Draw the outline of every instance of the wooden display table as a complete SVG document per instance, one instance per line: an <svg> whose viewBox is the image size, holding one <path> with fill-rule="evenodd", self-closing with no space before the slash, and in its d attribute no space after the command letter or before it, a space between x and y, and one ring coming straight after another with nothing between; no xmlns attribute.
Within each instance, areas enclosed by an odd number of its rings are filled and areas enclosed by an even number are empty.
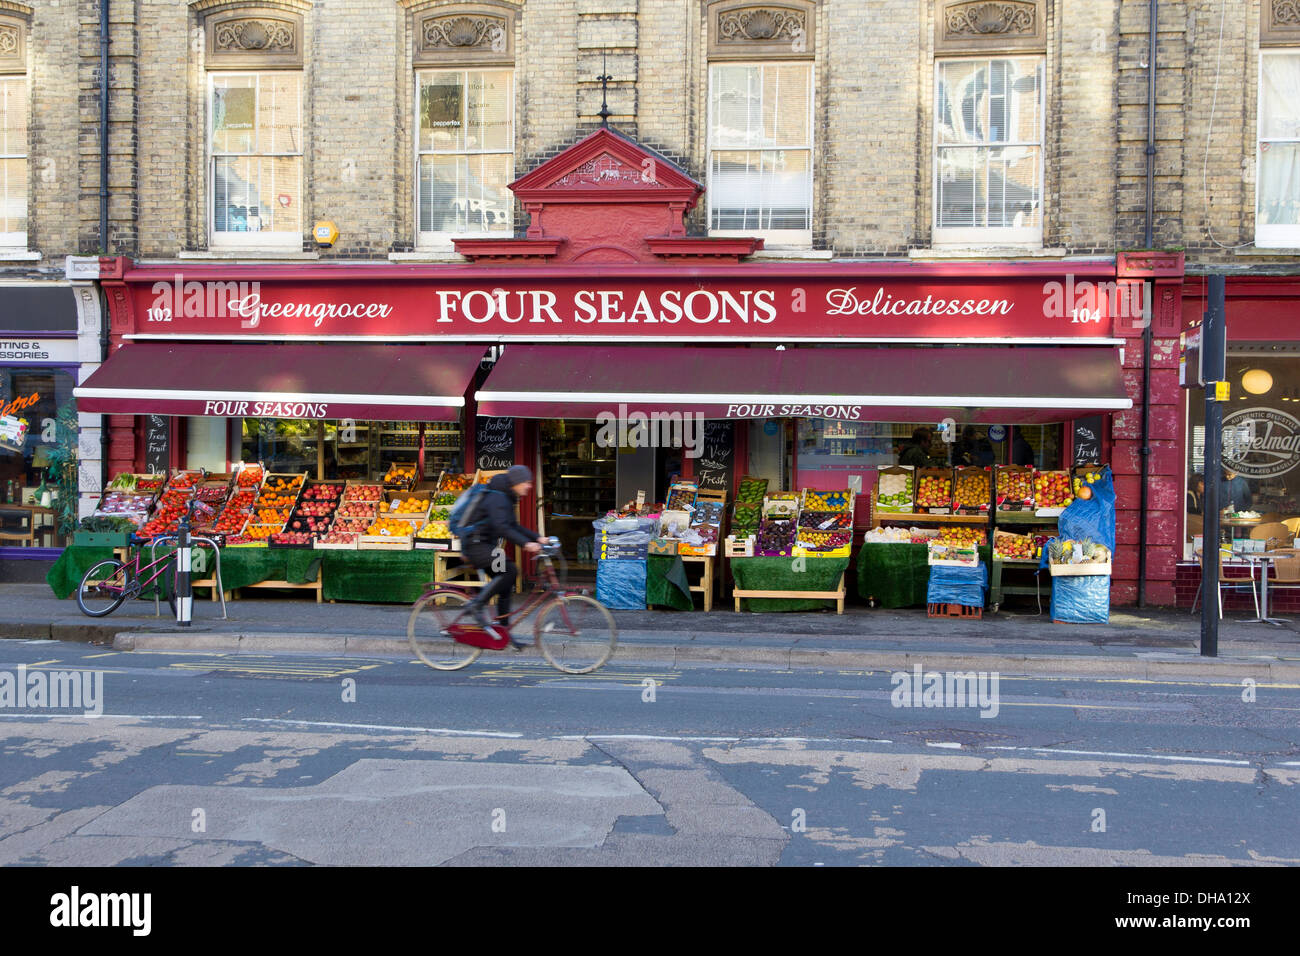
<svg viewBox="0 0 1300 956"><path fill-rule="evenodd" d="M465 563L461 552L456 551L434 550L433 554L434 558L434 583L450 583L460 587L483 587L490 578ZM515 563L520 570L516 578L515 593L523 593L524 582L522 550L519 545L515 545Z"/></svg>
<svg viewBox="0 0 1300 956"><path fill-rule="evenodd" d="M689 589L692 593L703 593L703 609L707 612L712 610L714 590L714 556L701 556L679 555L684 564L697 564L702 565L702 576L700 585L691 585Z"/></svg>
<svg viewBox="0 0 1300 956"><path fill-rule="evenodd" d="M741 612L741 601L745 599L779 602L775 606L751 607L754 611L807 610L829 600L835 602L836 613L843 614L846 592L846 574L850 558L805 557L802 571L794 570L792 557L757 557L730 559L735 583L732 593L737 613ZM794 586L805 583L809 586L802 590ZM765 587L745 586L761 584Z"/></svg>

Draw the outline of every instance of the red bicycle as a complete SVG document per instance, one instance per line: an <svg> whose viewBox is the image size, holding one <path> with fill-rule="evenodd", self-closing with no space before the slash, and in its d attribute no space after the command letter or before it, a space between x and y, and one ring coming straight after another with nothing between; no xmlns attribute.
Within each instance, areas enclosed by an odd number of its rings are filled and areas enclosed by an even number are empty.
<svg viewBox="0 0 1300 956"><path fill-rule="evenodd" d="M558 540L552 537L537 555L538 572L532 580L533 589L521 606L489 628L483 628L464 609L473 596L471 588L445 583L431 584L429 589L414 605L408 621L408 638L413 651L424 663L438 670L459 670L474 662L484 650L503 650L511 643L511 629L536 611L533 633L535 642L543 657L558 670L570 674L586 674L598 669L613 655L617 642L617 628L610 612L583 589L569 589L562 584L563 561ZM556 560L561 563L561 575L556 575Z"/></svg>

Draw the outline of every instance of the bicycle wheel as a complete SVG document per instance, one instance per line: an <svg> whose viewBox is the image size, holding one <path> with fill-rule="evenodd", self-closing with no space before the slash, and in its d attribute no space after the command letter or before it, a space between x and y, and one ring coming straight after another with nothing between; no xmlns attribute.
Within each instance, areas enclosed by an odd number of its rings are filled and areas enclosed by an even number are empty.
<svg viewBox="0 0 1300 956"><path fill-rule="evenodd" d="M129 579L125 565L113 558L99 562L88 569L79 583L76 594L78 606L83 613L92 617L103 617L117 609L125 600Z"/></svg>
<svg viewBox="0 0 1300 956"><path fill-rule="evenodd" d="M447 635L447 627L460 616L468 598L458 591L438 590L422 597L414 606L408 620L408 640L413 651L420 660L435 669L447 671L459 670L474 662L482 654L482 649L455 641Z"/></svg>
<svg viewBox="0 0 1300 956"><path fill-rule="evenodd" d="M617 628L610 612L596 600L583 595L566 595L550 603L540 612L535 627L535 637L539 649L547 661L560 671L571 674L589 673L600 667L613 655L617 641Z"/></svg>

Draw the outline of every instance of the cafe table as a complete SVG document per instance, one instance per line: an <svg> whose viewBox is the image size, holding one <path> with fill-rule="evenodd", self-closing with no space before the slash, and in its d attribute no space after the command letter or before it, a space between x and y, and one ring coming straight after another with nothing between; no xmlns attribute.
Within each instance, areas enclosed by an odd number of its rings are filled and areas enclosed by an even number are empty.
<svg viewBox="0 0 1300 956"><path fill-rule="evenodd" d="M1239 623L1267 623L1277 626L1284 626L1287 622L1283 620L1270 618L1268 614L1268 591L1269 569L1275 559L1294 557L1294 553L1258 552L1240 552L1235 557L1250 561L1252 578L1257 564L1260 569L1260 599L1258 616L1252 619L1248 619Z"/></svg>

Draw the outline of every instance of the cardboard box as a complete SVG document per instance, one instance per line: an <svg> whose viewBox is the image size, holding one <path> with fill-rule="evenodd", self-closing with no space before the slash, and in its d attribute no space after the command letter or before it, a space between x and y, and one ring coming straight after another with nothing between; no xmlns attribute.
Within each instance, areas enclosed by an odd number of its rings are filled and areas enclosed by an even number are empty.
<svg viewBox="0 0 1300 956"><path fill-rule="evenodd" d="M1034 470L1031 466L1009 465L1001 465L994 468L994 491L997 510L1010 512L1021 511L1031 511L1035 508L1033 478ZM1028 497L1010 497L1008 493L1008 479L1012 476L1023 476L1027 481Z"/></svg>
<svg viewBox="0 0 1300 956"><path fill-rule="evenodd" d="M914 506L916 485L915 466L884 466L877 471L878 476L876 485L873 490L872 505L873 513L912 513ZM886 476L901 476L905 479L907 500L903 502L888 504L880 503L879 496L881 481Z"/></svg>
<svg viewBox="0 0 1300 956"><path fill-rule="evenodd" d="M924 514L952 514L953 471L949 468L927 468L917 468L916 474L915 499L914 512ZM940 480L947 483L947 497L946 502L937 504L922 504L921 489L927 478Z"/></svg>

